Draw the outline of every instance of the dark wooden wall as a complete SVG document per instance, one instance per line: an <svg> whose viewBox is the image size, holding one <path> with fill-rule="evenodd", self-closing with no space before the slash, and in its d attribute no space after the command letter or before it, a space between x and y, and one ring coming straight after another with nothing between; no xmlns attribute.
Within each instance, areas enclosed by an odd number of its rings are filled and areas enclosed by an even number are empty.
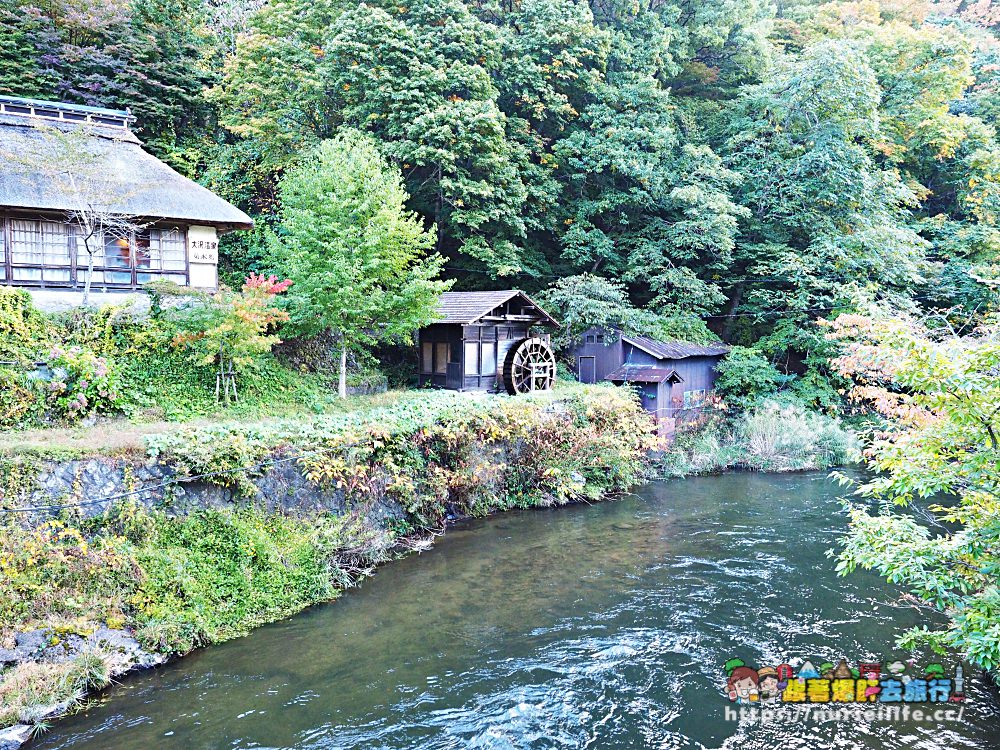
<svg viewBox="0 0 1000 750"><path fill-rule="evenodd" d="M419 333L419 382L422 387L426 385L455 390L477 390L490 391L499 389L504 360L511 346L516 342L530 336L530 328L524 324L519 323L508 325L484 325L464 326L456 324L435 324L421 329Z"/></svg>
<svg viewBox="0 0 1000 750"><path fill-rule="evenodd" d="M579 379L583 382L603 382L606 376L624 363L621 337L617 332L596 328L592 328L582 334L582 341L574 351L574 365ZM591 371L595 374L593 379L585 378ZM593 364L593 370L589 368Z"/></svg>
<svg viewBox="0 0 1000 750"><path fill-rule="evenodd" d="M625 364L656 367L675 370L684 381L680 383L645 384L641 388L643 407L659 417L674 417L686 410L696 409L694 405L710 393L714 386L716 375L715 367L723 356L700 356L675 359L660 359L633 345L623 342L619 334L598 328L593 328L583 333L581 343L572 351L580 382L602 382L608 374ZM686 409L685 404L692 408Z"/></svg>

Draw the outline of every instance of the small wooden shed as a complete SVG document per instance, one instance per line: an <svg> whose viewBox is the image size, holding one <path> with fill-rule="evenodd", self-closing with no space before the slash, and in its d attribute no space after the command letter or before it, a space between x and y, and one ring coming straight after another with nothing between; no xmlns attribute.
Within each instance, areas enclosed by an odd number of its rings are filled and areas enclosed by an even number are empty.
<svg viewBox="0 0 1000 750"><path fill-rule="evenodd" d="M418 335L420 355L419 384L461 391L504 391L516 393L550 388L555 374L555 359L550 347L550 336L539 329L558 326L558 322L520 290L475 292L448 292L441 295L438 311L438 321L421 329Z"/></svg>
<svg viewBox="0 0 1000 750"><path fill-rule="evenodd" d="M584 332L574 352L578 381L590 383L604 381L635 386L639 392L643 407L659 420L673 420L697 413L714 386L717 364L730 349L724 344L703 345L680 341L662 341L645 336L631 335L616 329L593 328Z"/></svg>

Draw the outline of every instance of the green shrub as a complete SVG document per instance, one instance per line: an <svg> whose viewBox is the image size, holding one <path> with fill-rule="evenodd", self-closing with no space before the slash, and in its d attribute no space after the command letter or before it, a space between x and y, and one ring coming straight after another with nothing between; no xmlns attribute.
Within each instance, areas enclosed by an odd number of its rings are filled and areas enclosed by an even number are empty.
<svg viewBox="0 0 1000 750"><path fill-rule="evenodd" d="M314 602L330 598L334 592L326 564L314 539L314 531L309 523L251 509L234 510L204 510L178 520L158 515L155 537L130 551L144 575L130 600L145 637L162 650L181 651L240 635L256 626L292 613Z"/></svg>
<svg viewBox="0 0 1000 750"><path fill-rule="evenodd" d="M36 382L28 380L23 373L7 368L0 367L0 427L8 428L28 425L35 421L39 415L42 402Z"/></svg>
<svg viewBox="0 0 1000 750"><path fill-rule="evenodd" d="M75 421L92 414L107 414L116 411L119 405L119 387L117 374L108 360L78 346L65 349L56 346L49 354L48 363L55 375L47 386L47 401L56 416L69 421Z"/></svg>
<svg viewBox="0 0 1000 750"><path fill-rule="evenodd" d="M752 348L738 346L733 348L717 367L717 378L714 389L730 409L737 411L745 411L751 409L765 399L776 393L783 378L781 374L765 357Z"/></svg>
<svg viewBox="0 0 1000 750"><path fill-rule="evenodd" d="M45 316L34 307L30 296L27 291L7 286L0 286L0 360L23 362L37 360L53 341L53 328Z"/></svg>

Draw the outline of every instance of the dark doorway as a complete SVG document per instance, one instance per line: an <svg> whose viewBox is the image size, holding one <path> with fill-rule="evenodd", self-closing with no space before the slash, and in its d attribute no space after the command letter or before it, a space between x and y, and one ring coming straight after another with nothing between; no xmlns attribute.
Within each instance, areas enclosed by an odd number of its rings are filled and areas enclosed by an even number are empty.
<svg viewBox="0 0 1000 750"><path fill-rule="evenodd" d="M596 361L594 356L582 356L578 358L578 378L581 383L596 383Z"/></svg>

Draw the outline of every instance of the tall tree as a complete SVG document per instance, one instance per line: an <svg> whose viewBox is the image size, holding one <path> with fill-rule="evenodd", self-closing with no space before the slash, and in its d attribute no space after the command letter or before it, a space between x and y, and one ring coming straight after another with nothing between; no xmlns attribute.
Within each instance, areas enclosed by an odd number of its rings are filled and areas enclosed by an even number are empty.
<svg viewBox="0 0 1000 750"><path fill-rule="evenodd" d="M339 396L346 397L347 349L392 338L408 339L417 328L433 320L437 298L450 284L437 280L443 261L439 256L426 254L434 244L434 235L424 230L418 217L404 208L407 198L400 173L388 164L371 138L350 130L320 144L287 173L281 184L281 224L271 239L274 266L293 281L288 297L292 327L301 334L313 334L332 329L340 342Z"/></svg>
<svg viewBox="0 0 1000 750"><path fill-rule="evenodd" d="M856 381L855 396L883 415L887 424L874 435L868 447L869 466L877 472L871 480L857 488L859 495L880 501L880 510L873 513L868 503L853 505L849 533L843 540L838 570L871 569L906 587L930 610L944 613L949 618L943 627L913 629L904 634L902 644L955 648L985 670L1000 666L1000 593L996 584L1000 565L1000 529L996 519L1000 504L1000 385L995 374L1000 366L1000 340L995 315L976 331L962 332L936 321L922 321L893 312L877 311L867 316L844 316L834 323L834 335L851 343L837 363L839 370ZM929 506L925 515L908 512L902 508L917 503ZM928 502L940 496L955 498L938 505Z"/></svg>

